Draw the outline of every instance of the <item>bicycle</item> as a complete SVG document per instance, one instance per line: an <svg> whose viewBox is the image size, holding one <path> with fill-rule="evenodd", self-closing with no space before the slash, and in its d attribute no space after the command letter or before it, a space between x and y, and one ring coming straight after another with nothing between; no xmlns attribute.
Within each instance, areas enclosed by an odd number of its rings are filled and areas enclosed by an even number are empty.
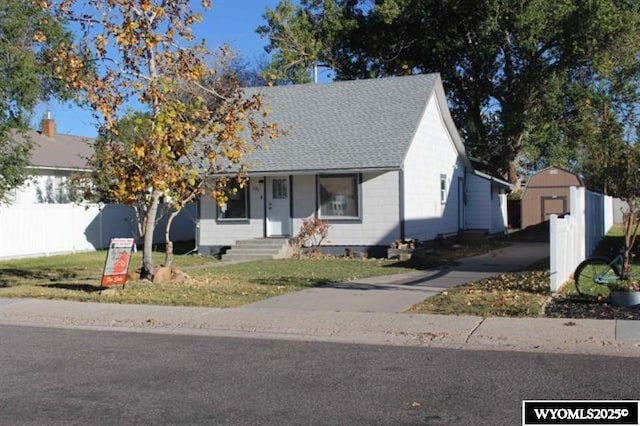
<svg viewBox="0 0 640 426"><path fill-rule="evenodd" d="M610 292L609 285L614 284L626 278L622 276L622 269L625 247L622 247L618 255L612 259L600 256L596 256L588 258L579 264L574 273L574 282L577 293L581 296L604 297L608 296ZM636 270L631 272L627 279L635 279L640 278L640 271Z"/></svg>

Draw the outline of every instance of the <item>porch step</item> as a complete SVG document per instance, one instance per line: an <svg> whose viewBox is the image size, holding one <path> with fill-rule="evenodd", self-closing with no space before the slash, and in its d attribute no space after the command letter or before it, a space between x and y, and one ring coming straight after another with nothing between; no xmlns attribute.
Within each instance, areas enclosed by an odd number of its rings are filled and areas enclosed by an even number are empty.
<svg viewBox="0 0 640 426"><path fill-rule="evenodd" d="M273 259L273 255L247 255L236 253L229 253L222 256L222 261L248 261L265 260L269 260Z"/></svg>
<svg viewBox="0 0 640 426"><path fill-rule="evenodd" d="M272 256L276 255L280 251L280 247L273 249L248 249L235 247L231 247L233 248L227 250L227 255L232 254L254 255L259 256Z"/></svg>
<svg viewBox="0 0 640 426"><path fill-rule="evenodd" d="M279 248L288 241L284 238L273 239L271 238L258 238L256 239L241 240L237 240L234 247L238 246L242 246L242 247L246 246L277 247Z"/></svg>
<svg viewBox="0 0 640 426"><path fill-rule="evenodd" d="M262 239L239 240L222 256L222 260L237 261L263 260L268 259L272 259L279 254L285 244L289 241L285 239L268 239L260 238Z"/></svg>

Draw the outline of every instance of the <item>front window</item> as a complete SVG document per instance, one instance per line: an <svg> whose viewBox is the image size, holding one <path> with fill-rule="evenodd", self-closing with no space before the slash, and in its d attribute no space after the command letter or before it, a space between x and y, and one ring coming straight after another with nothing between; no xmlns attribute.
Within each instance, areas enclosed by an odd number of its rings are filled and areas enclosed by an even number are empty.
<svg viewBox="0 0 640 426"><path fill-rule="evenodd" d="M247 186L240 188L238 184L229 184L226 191L227 193L227 199L226 204L218 205L218 212L217 216L219 220L237 220L248 219Z"/></svg>
<svg viewBox="0 0 640 426"><path fill-rule="evenodd" d="M320 216L324 218L349 219L359 218L359 194L358 175L354 174L352 175L331 175L319 176L319 192Z"/></svg>

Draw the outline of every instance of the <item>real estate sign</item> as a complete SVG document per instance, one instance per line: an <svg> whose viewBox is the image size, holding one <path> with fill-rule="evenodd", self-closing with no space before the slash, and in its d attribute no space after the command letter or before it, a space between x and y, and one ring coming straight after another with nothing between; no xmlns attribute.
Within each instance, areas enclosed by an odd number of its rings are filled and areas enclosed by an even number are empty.
<svg viewBox="0 0 640 426"><path fill-rule="evenodd" d="M107 255L101 283L102 286L122 285L126 284L129 262L135 246L135 240L132 238L115 238L110 241L109 251Z"/></svg>

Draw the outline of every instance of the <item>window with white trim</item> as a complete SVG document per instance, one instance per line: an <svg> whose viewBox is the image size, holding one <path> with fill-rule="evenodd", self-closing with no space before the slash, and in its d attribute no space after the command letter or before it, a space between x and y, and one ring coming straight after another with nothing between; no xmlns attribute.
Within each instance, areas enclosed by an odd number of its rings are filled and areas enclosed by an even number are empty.
<svg viewBox="0 0 640 426"><path fill-rule="evenodd" d="M359 179L358 174L343 174L341 175L320 175L318 179L318 186L320 210L320 217L331 219L358 219L360 214Z"/></svg>
<svg viewBox="0 0 640 426"><path fill-rule="evenodd" d="M446 203L447 195L447 178L446 174L441 174L440 177L440 198L441 204L445 204Z"/></svg>

